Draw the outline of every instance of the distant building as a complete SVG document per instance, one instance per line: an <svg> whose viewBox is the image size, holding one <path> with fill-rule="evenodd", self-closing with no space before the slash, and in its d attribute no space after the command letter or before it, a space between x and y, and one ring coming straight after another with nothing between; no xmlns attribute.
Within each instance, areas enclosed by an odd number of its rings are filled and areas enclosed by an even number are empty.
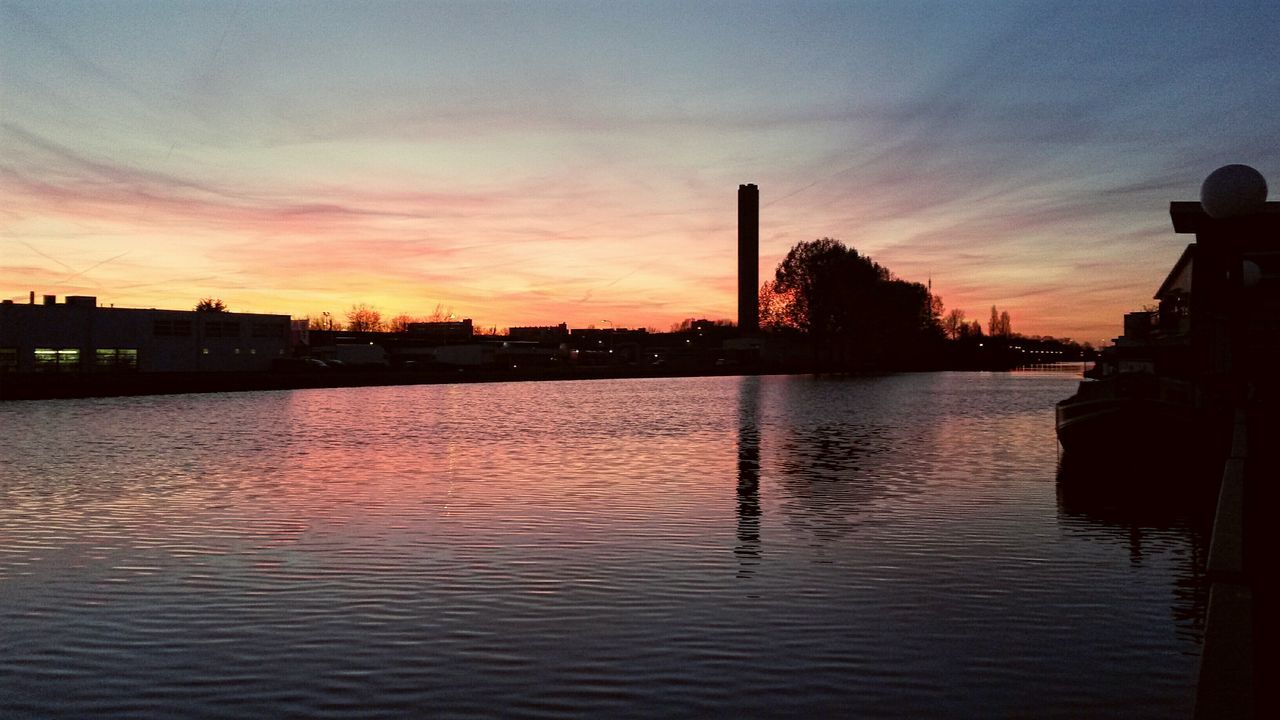
<svg viewBox="0 0 1280 720"><path fill-rule="evenodd" d="M252 371L269 369L274 358L285 356L290 344L290 317L286 315L99 307L93 296L67 296L64 303L58 304L55 296L45 295L41 304L0 303L0 372L151 372Z"/></svg>
<svg viewBox="0 0 1280 720"><path fill-rule="evenodd" d="M465 343L470 342L473 337L473 324L471 319L466 319L459 321L421 322L409 323L407 327L408 336L416 341L420 341L425 344L442 344Z"/></svg>
<svg viewBox="0 0 1280 720"><path fill-rule="evenodd" d="M516 341L528 341L542 343L559 343L567 341L569 337L569 332L566 322L553 326L532 326L510 327L508 331L508 339Z"/></svg>

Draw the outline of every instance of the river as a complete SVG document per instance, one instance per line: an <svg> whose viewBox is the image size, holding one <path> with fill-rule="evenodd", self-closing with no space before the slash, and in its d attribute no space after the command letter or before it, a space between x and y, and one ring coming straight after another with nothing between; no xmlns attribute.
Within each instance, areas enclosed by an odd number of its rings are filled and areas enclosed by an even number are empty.
<svg viewBox="0 0 1280 720"><path fill-rule="evenodd" d="M1059 491L1052 404L1072 392L1078 376L1061 372L911 374L848 379L779 376L406 386L0 403L0 717L897 717L1175 717L1190 713L1203 623L1205 534L1201 513L1118 503L1104 494Z"/></svg>

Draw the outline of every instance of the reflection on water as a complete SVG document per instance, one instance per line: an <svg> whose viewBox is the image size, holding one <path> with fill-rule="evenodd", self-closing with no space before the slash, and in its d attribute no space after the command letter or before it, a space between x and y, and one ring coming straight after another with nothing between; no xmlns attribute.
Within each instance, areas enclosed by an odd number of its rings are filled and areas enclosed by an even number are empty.
<svg viewBox="0 0 1280 720"><path fill-rule="evenodd" d="M759 477L760 473L760 432L758 423L760 382L759 377L744 377L740 383L738 403L739 419L738 423L737 532L738 543L735 552L740 562L739 577L749 577L752 573L752 567L758 564L761 555Z"/></svg>
<svg viewBox="0 0 1280 720"><path fill-rule="evenodd" d="M1213 481L1221 471L1210 462L1175 464L1155 462L1153 458L1111 458L1104 462L1063 456L1060 461L1057 478L1058 506L1063 527L1076 538L1127 547L1130 566L1136 570L1149 563L1161 563L1171 555L1178 558L1172 578L1170 609L1178 633L1200 645L1209 592L1205 571L1217 486Z"/></svg>
<svg viewBox="0 0 1280 720"><path fill-rule="evenodd" d="M773 444L783 515L793 530L809 535L811 542L820 545L834 542L863 526L892 521L893 513L879 513L880 504L918 493L935 469L926 466L941 459L937 449L939 428L929 389L931 377L898 376L847 380L823 378L806 383L791 383L777 389L780 414L770 426L766 444ZM895 414L886 417L884 409L895 408Z"/></svg>
<svg viewBox="0 0 1280 720"><path fill-rule="evenodd" d="M0 717L410 717L925 716L1169 717L1188 713L1198 652L1203 536L1194 524L1058 489L1051 406L1076 385L1070 374L1034 373L910 375L852 379L763 377L369 388L2 404L0 456Z"/></svg>

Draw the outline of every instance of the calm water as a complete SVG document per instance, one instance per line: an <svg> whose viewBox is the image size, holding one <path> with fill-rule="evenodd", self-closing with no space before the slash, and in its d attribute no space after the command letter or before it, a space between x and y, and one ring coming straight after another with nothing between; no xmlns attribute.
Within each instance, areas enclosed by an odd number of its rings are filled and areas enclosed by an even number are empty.
<svg viewBox="0 0 1280 720"><path fill-rule="evenodd" d="M909 375L847 380L771 377L364 388L2 404L0 415L0 717L372 717L559 716L1170 717L1189 713L1198 659L1204 534L1184 513L1058 493L1052 403L1072 392L1077 378L1063 373Z"/></svg>

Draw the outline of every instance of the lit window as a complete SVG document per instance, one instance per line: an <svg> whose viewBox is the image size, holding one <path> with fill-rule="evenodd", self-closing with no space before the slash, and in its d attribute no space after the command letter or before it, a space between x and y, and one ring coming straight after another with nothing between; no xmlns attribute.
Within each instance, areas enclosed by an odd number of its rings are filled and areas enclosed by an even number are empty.
<svg viewBox="0 0 1280 720"><path fill-rule="evenodd" d="M70 371L78 369L80 358L80 351L76 349L64 349L38 348L34 351L36 369L47 372Z"/></svg>
<svg viewBox="0 0 1280 720"><path fill-rule="evenodd" d="M209 353L209 349L207 348L202 348L202 354L204 355L208 355Z"/></svg>
<svg viewBox="0 0 1280 720"><path fill-rule="evenodd" d="M137 349L125 348L100 348L95 351L95 364L99 369L112 370L131 370L137 368Z"/></svg>

